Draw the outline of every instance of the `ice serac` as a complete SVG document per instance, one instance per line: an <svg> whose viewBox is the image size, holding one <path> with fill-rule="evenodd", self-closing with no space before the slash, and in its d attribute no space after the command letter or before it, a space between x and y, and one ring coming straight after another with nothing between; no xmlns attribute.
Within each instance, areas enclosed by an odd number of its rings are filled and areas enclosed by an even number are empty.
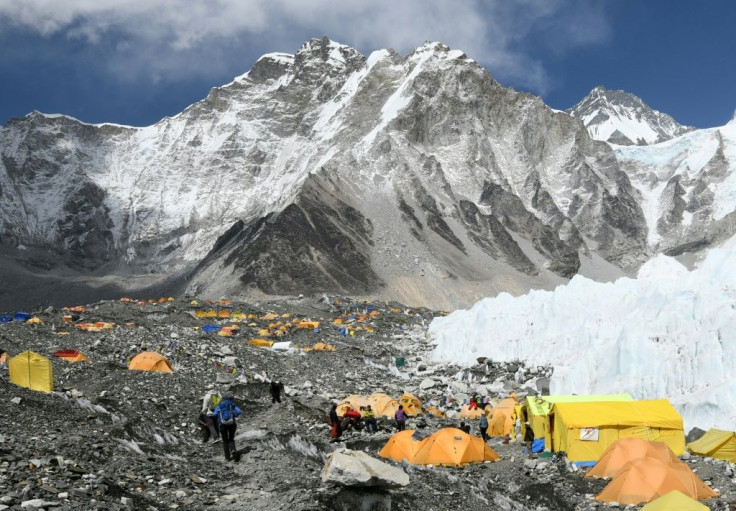
<svg viewBox="0 0 736 511"><path fill-rule="evenodd" d="M553 291L533 291L519 298L504 294L478 302L471 309L459 311L433 321L429 328L436 341L435 358L471 366L481 356L501 361L523 360L532 364L553 365L550 392L565 394L591 394L629 392L638 399L669 398L682 414L687 428L730 427L736 420L736 384L732 376L736 367L736 259L736 241L734 237L720 248L712 249L696 270L690 271L672 258L661 254L641 267L637 279L623 278L611 283L600 283L578 276Z"/></svg>
<svg viewBox="0 0 736 511"><path fill-rule="evenodd" d="M649 229L639 195L608 144L593 140L579 120L548 108L540 98L504 87L465 54L438 43L425 43L404 57L391 50L376 51L366 58L354 49L324 38L308 41L296 54L270 53L259 59L251 69L177 115L145 128L87 124L64 116L35 114L10 121L0 132L0 245L24 264L33 264L18 248L59 255L36 265L38 272L63 270L77 276L162 275L183 280L202 294L253 292L273 294L320 291L373 295L442 308L454 308L502 291L518 294L533 288L550 288L598 264L631 274L649 255ZM665 221L678 223L678 205Z"/></svg>
<svg viewBox="0 0 736 511"><path fill-rule="evenodd" d="M665 141L693 130L691 127L680 125L671 116L653 109L644 103L639 97L621 90L610 90L598 85L584 99L566 111L571 115L581 119L587 128L592 138L618 145L645 145Z"/></svg>

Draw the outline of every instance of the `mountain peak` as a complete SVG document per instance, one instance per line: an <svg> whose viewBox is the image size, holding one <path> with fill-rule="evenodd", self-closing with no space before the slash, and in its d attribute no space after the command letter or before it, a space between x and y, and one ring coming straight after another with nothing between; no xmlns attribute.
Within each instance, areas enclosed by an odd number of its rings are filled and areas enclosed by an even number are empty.
<svg viewBox="0 0 736 511"><path fill-rule="evenodd" d="M614 90L598 85L579 103L567 111L570 115L580 118L588 130L592 138L620 145L645 145L665 141L692 130L693 128L681 125L670 116L653 109L635 95L622 90Z"/></svg>

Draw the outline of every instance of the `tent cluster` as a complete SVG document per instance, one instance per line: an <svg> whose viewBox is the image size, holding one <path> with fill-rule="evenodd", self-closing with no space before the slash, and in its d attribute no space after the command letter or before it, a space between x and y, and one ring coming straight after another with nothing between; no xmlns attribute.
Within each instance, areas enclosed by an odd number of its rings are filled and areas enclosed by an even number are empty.
<svg viewBox="0 0 736 511"><path fill-rule="evenodd" d="M498 460L499 456L479 437L472 436L457 428L444 428L423 439L416 431L410 430L401 431L391 436L386 444L379 452L379 456L400 462L405 461L412 464L423 465L461 466L470 463L475 463Z"/></svg>
<svg viewBox="0 0 736 511"><path fill-rule="evenodd" d="M350 408L359 411L366 406L370 405L376 416L381 416L393 419L396 412L401 404L406 415L411 416L416 416L424 413L421 402L418 397L412 394L405 394L396 399L384 393L375 393L368 396L354 395L349 396L338 403L337 412L341 418Z"/></svg>
<svg viewBox="0 0 736 511"><path fill-rule="evenodd" d="M120 299L121 302L133 303L137 306L154 305L159 304L163 304L169 302L173 302L175 298L171 297L161 297L158 299L138 300L126 297Z"/></svg>
<svg viewBox="0 0 736 511"><path fill-rule="evenodd" d="M594 467L584 477L612 478L611 482L594 498L598 501L637 505L650 502L654 505L653 509L674 509L659 506L671 500L687 503L692 506L693 499L706 499L715 497L719 495L697 477L687 464L680 462L673 451L663 442L655 442L632 437L618 440L609 446ZM666 498L665 502L656 502L661 498ZM680 495L671 495L676 490Z"/></svg>

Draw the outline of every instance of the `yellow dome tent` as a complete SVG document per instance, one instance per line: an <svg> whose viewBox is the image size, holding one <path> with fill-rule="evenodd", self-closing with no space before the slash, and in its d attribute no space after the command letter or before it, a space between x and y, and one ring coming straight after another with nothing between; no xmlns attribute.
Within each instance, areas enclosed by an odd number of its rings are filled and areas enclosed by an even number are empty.
<svg viewBox="0 0 736 511"><path fill-rule="evenodd" d="M49 359L41 355L31 351L26 351L8 360L10 382L16 385L34 390L48 393L53 391L53 371L51 363Z"/></svg>
<svg viewBox="0 0 736 511"><path fill-rule="evenodd" d="M382 393L376 393L367 397L375 414L379 416L384 416L393 419L395 414L398 409L399 404L397 400L386 394Z"/></svg>
<svg viewBox="0 0 736 511"><path fill-rule="evenodd" d="M674 490L654 500L642 507L641 511L709 511L708 507L687 496L680 491Z"/></svg>
<svg viewBox="0 0 736 511"><path fill-rule="evenodd" d="M585 477L590 478L594 477L603 478L607 478L614 477L626 463L635 459L647 457L651 457L659 459L664 462L671 463L679 461L670 448L664 442L652 442L634 437L626 437L615 442L608 447L594 467L585 474Z"/></svg>
<svg viewBox="0 0 736 511"><path fill-rule="evenodd" d="M736 463L736 433L731 431L727 431L711 428L708 432L699 439L693 442L687 444L687 448L695 454L706 457L712 457L717 459L726 460L732 463Z"/></svg>
<svg viewBox="0 0 736 511"><path fill-rule="evenodd" d="M169 373L173 372L169 361L159 353L155 352L146 351L135 356L131 361L129 365L129 370L133 370L159 372Z"/></svg>
<svg viewBox="0 0 736 511"><path fill-rule="evenodd" d="M490 436L503 436L511 434L514 425L515 413L515 408L517 404L516 400L512 398L506 398L492 409L487 431Z"/></svg>
<svg viewBox="0 0 736 511"><path fill-rule="evenodd" d="M461 412L459 413L458 418L463 419L469 419L474 420L480 418L484 411L484 410L479 407L471 410L467 404L462 406Z"/></svg>
<svg viewBox="0 0 736 511"><path fill-rule="evenodd" d="M411 463L425 465L438 465L459 466L475 462L494 461L500 458L480 437L471 436L456 428L444 428L427 437L415 455Z"/></svg>
<svg viewBox="0 0 736 511"><path fill-rule="evenodd" d="M388 458L398 462L405 461L412 463L415 456L424 443L424 439L418 439L414 436L415 430L404 430L392 435L383 448L379 451L378 455L384 458Z"/></svg>
<svg viewBox="0 0 736 511"><path fill-rule="evenodd" d="M649 502L674 490L678 490L691 498L702 499L717 497L718 495L693 473L689 466L684 463L667 463L655 458L639 458L626 464L595 499L599 501L638 505L642 503Z"/></svg>
<svg viewBox="0 0 736 511"><path fill-rule="evenodd" d="M338 416L342 417L349 408L353 408L357 411L360 411L360 407L371 405L371 402L365 397L361 395L351 395L344 399L338 404L337 408L337 412Z"/></svg>
<svg viewBox="0 0 736 511"><path fill-rule="evenodd" d="M410 416L415 416L423 413L421 402L414 394L406 393L399 398L399 404L403 405L403 409L406 414Z"/></svg>

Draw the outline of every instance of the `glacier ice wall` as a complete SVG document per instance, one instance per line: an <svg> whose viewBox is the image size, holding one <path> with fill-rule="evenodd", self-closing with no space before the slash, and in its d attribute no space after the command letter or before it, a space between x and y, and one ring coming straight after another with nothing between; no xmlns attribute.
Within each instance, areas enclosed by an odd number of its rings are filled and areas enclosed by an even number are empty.
<svg viewBox="0 0 736 511"><path fill-rule="evenodd" d="M687 427L736 429L736 241L732 240L712 251L692 273L672 258L659 255L641 268L637 279L622 278L612 283L600 283L578 276L553 291L533 291L517 298L505 293L478 302L470 310L461 310L433 321L429 328L436 341L434 359L470 365L482 356L501 361L522 360L537 364L550 364L555 368L550 384L552 394L630 392L636 399L669 398L682 415Z"/></svg>

